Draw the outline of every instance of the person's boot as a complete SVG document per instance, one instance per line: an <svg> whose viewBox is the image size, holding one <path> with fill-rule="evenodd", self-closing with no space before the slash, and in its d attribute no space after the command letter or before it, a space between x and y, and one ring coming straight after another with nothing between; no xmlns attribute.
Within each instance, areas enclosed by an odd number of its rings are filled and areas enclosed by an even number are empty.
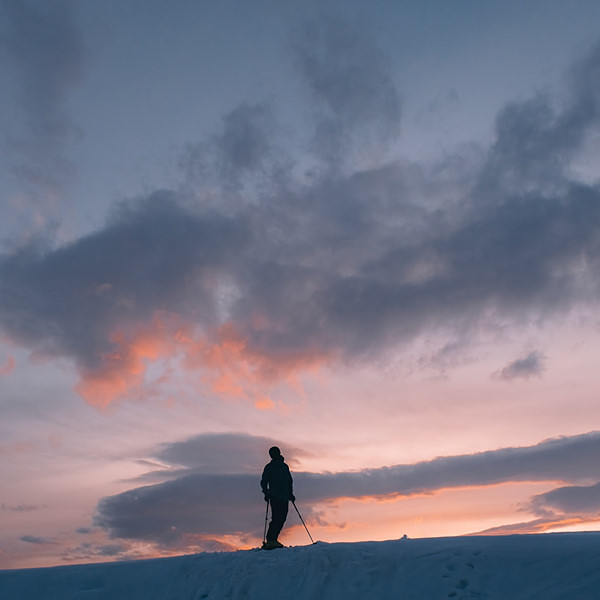
<svg viewBox="0 0 600 600"><path fill-rule="evenodd" d="M266 550L270 550L280 548L284 546L277 541L278 540L272 541L267 540L267 541L263 543L262 549Z"/></svg>

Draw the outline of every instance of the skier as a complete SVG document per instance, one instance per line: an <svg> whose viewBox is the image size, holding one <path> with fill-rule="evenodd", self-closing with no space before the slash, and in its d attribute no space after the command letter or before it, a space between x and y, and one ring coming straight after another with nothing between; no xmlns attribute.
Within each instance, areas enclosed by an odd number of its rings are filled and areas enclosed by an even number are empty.
<svg viewBox="0 0 600 600"><path fill-rule="evenodd" d="M287 517L289 501L295 502L295 497L293 493L293 480L288 466L285 462L279 448L275 446L269 449L269 454L272 459L264 468L261 480L261 487L264 495L265 501L271 505L272 515L263 548L267 550L284 547L277 539Z"/></svg>

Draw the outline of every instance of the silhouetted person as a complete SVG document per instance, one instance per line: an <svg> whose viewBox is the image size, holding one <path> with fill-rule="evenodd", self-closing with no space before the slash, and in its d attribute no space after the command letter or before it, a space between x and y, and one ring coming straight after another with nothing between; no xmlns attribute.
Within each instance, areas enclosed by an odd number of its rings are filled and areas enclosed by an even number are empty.
<svg viewBox="0 0 600 600"><path fill-rule="evenodd" d="M264 468L261 480L261 487L266 501L270 502L272 514L271 521L266 536L266 541L262 546L266 549L280 548L284 546L277 539L288 515L288 501L296 501L293 492L293 480L288 466L285 462L279 448L275 446L269 449L269 454L272 459Z"/></svg>

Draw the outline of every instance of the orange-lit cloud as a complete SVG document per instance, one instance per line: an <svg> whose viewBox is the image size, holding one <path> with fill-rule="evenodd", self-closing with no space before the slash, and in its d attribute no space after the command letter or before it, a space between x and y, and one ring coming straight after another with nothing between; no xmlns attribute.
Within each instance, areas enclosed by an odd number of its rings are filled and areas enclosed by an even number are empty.
<svg viewBox="0 0 600 600"><path fill-rule="evenodd" d="M272 410L275 408L275 404L272 399L267 396L263 396L262 398L259 398L254 401L254 405L257 409L262 410Z"/></svg>
<svg viewBox="0 0 600 600"><path fill-rule="evenodd" d="M472 534L473 535L509 535L518 534L541 533L549 532L559 530L567 530L582 525L600 524L600 520L598 517L580 516L566 516L549 519L539 519L527 522L503 525ZM597 527L588 527L589 531Z"/></svg>
<svg viewBox="0 0 600 600"><path fill-rule="evenodd" d="M253 349L248 340L243 337L231 322L217 329L214 341L205 338L195 339L181 335L180 339L185 347L185 366L190 369L202 369L205 373L205 378L212 391L220 395L254 400L259 408L273 407L272 401L260 392L261 388L283 381L292 386L296 384L298 373L317 369L324 364L327 358L322 352L300 351L292 353L272 355Z"/></svg>
<svg viewBox="0 0 600 600"><path fill-rule="evenodd" d="M111 403L142 391L148 366L162 359L179 359L180 371L186 374L197 373L202 385L218 396L251 401L258 410L273 410L277 404L264 390L281 382L293 387L299 386L297 377L299 373L318 369L328 358L322 353L306 351L272 355L253 349L248 340L243 337L232 323L226 323L211 335L197 333L191 323L184 323L175 315L157 314L149 325L137 328L132 333L121 329L113 332L110 337L114 350L101 356L101 366L96 369L82 369L76 391L91 405L102 409L108 407ZM160 381L166 382L169 377L163 376Z"/></svg>
<svg viewBox="0 0 600 600"><path fill-rule="evenodd" d="M136 332L129 336L124 331L115 331L110 338L114 348L113 352L102 355L102 366L97 370L82 371L81 380L77 385L75 390L90 404L99 408L105 408L114 401L125 396L142 385L148 362L154 361L161 357L173 355L175 349L173 344L165 333L163 322L157 318L153 322L148 329Z"/></svg>

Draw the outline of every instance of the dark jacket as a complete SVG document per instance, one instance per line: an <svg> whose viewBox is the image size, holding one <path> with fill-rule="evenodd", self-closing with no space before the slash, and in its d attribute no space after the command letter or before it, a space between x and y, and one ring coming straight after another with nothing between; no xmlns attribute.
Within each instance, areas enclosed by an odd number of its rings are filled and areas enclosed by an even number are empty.
<svg viewBox="0 0 600 600"><path fill-rule="evenodd" d="M271 498L275 498L284 501L292 500L293 494L293 480L288 466L284 461L284 456L280 456L270 461L264 468L261 480L261 486L263 493Z"/></svg>

